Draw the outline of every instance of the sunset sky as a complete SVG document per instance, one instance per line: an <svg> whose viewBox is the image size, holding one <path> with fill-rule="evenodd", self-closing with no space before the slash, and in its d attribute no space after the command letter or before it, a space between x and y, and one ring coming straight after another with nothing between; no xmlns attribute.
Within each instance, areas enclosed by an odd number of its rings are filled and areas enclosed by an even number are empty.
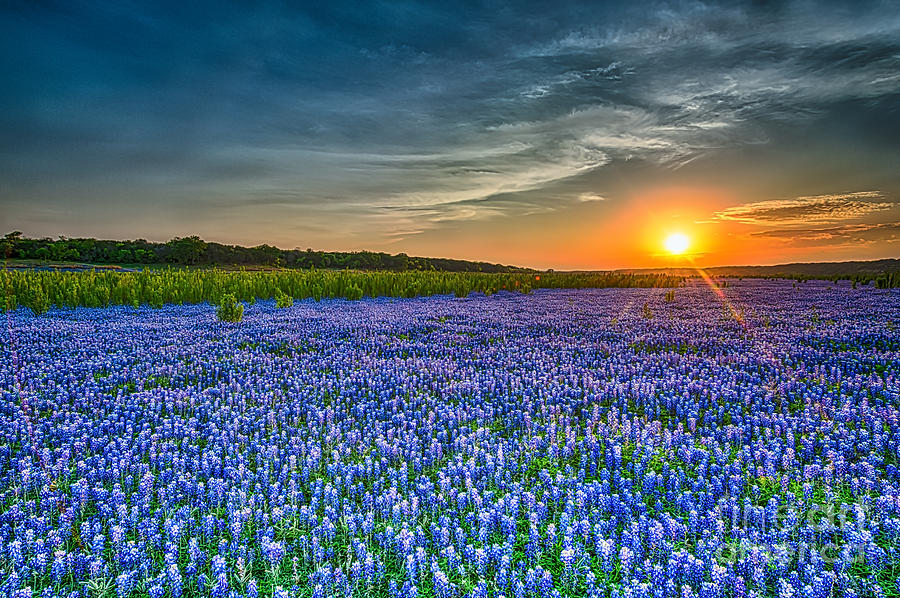
<svg viewBox="0 0 900 598"><path fill-rule="evenodd" d="M45 2L11 1L0 7L0 234L18 229L31 236L165 239L196 234L209 241L335 250L367 249L565 269L682 265L664 252L663 239L675 231L689 236L693 262L706 266L900 257L900 13L896 1L872 2L502 2L356 2L266 3L252 9L236 3Z"/></svg>

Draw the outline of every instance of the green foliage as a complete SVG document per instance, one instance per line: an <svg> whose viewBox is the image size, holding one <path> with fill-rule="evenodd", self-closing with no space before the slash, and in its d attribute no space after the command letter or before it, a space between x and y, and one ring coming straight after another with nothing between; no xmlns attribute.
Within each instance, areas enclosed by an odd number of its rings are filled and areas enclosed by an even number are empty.
<svg viewBox="0 0 900 598"><path fill-rule="evenodd" d="M854 262L815 264L801 264L785 266L752 267L736 268L740 270L748 270L745 275L752 278L781 278L794 280L793 288L797 288L797 282L802 283L812 280L825 280L834 282L843 281L850 281L852 289L869 286L874 283L875 288L884 289L900 287L900 270L898 270L898 260L881 260L874 262ZM803 267L820 268L820 272L802 274L788 270L789 266L798 268ZM853 268L867 268L863 271L854 271ZM775 268L785 268L781 271L771 270Z"/></svg>
<svg viewBox="0 0 900 598"><path fill-rule="evenodd" d="M297 249L285 250L266 244L250 247L205 242L197 236L176 238L164 243L150 242L142 239L125 241L101 240L90 238L23 238L19 230L6 234L3 240L4 253L8 258L50 261L73 261L94 264L172 264L196 266L243 266L406 271L411 270L428 271L432 270L466 272L525 272L525 269L491 263L439 258L410 257L403 253L394 255L378 252L330 252Z"/></svg>
<svg viewBox="0 0 900 598"><path fill-rule="evenodd" d="M222 298L217 308L217 316L219 320L227 322L238 322L242 320L244 308L243 304L237 302L235 295L227 292Z"/></svg>
<svg viewBox="0 0 900 598"><path fill-rule="evenodd" d="M2 257L5 259L12 257L15 253L20 240L22 236L22 231L14 231L6 234L4 237L2 243L0 243L0 247L2 247Z"/></svg>
<svg viewBox="0 0 900 598"><path fill-rule="evenodd" d="M363 295L363 291L359 286L355 284L350 284L346 289L344 294L344 298L351 300L358 300L362 299Z"/></svg>
<svg viewBox="0 0 900 598"><path fill-rule="evenodd" d="M91 579L82 583L88 591L89 596L96 598L105 598L114 594L115 582L114 578L98 577L92 577Z"/></svg>
<svg viewBox="0 0 900 598"><path fill-rule="evenodd" d="M653 315L652 311L648 304L649 303L644 303L642 307L642 317L645 319L652 319Z"/></svg>
<svg viewBox="0 0 900 598"><path fill-rule="evenodd" d="M638 354L659 354L663 353L692 354L697 354L701 350L695 345L690 343L684 342L656 343L649 343L642 341L638 341L627 345Z"/></svg>
<svg viewBox="0 0 900 598"><path fill-rule="evenodd" d="M40 315L48 311L50 304L46 294L42 287L34 287L28 299L28 307L32 310L35 315Z"/></svg>
<svg viewBox="0 0 900 598"><path fill-rule="evenodd" d="M673 288L673 290L667 291L665 295L665 301L670 303L675 301L675 292Z"/></svg>
<svg viewBox="0 0 900 598"><path fill-rule="evenodd" d="M460 273L435 271L373 272L321 270L229 271L212 269L168 269L137 272L88 271L78 272L40 271L0 271L0 287L7 297L16 297L19 303L41 314L49 308L102 307L109 305L149 305L157 308L170 303L219 303L225 294L231 294L239 302L250 302L256 299L278 299L279 292L289 298L308 299L342 298L356 300L366 297L409 297L448 294L465 297L474 292L491 294L502 291L527 292L534 288L676 287L682 278L662 275L640 275L616 273Z"/></svg>
<svg viewBox="0 0 900 598"><path fill-rule="evenodd" d="M876 287L880 289L896 288L900 287L900 272L891 272L889 273L884 273L877 276L874 279Z"/></svg>
<svg viewBox="0 0 900 598"><path fill-rule="evenodd" d="M207 244L195 235L190 237L180 238L177 237L171 240L166 244L170 250L169 256L171 261L175 263L192 265L198 263L206 252ZM124 252L117 252L119 254Z"/></svg>
<svg viewBox="0 0 900 598"><path fill-rule="evenodd" d="M276 289L275 293L276 307L279 308L285 308L293 306L293 297L285 293L280 289Z"/></svg>

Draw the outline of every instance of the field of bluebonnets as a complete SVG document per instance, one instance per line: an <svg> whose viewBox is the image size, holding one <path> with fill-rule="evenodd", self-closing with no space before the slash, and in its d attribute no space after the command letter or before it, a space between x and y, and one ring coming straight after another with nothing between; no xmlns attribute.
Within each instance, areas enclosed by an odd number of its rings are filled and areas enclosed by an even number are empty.
<svg viewBox="0 0 900 598"><path fill-rule="evenodd" d="M528 295L301 301L281 310L268 300L247 307L242 323L219 323L209 305L59 310L38 317L23 308L8 313L2 336L0 435L0 578L3 596L142 596L179 598L189 596L453 596L801 597L898 595L900 526L900 291L821 282L735 281L718 293L692 280L673 294L665 289L538 290Z"/></svg>

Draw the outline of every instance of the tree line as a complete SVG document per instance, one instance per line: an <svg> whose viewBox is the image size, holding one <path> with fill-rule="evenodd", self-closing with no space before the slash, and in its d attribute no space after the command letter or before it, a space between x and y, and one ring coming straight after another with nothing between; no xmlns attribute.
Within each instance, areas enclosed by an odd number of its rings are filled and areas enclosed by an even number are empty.
<svg viewBox="0 0 900 598"><path fill-rule="evenodd" d="M28 238L17 231L4 235L5 257L16 259L63 262L80 262L93 264L146 265L169 264L183 266L244 266L300 268L408 271L486 272L491 273L526 272L528 269L476 261L440 258L410 257L404 253L394 254L367 251L351 252L336 252L294 249L288 250L264 244L253 247L206 242L197 236L177 237L165 242L153 242L142 239L121 241L90 238Z"/></svg>

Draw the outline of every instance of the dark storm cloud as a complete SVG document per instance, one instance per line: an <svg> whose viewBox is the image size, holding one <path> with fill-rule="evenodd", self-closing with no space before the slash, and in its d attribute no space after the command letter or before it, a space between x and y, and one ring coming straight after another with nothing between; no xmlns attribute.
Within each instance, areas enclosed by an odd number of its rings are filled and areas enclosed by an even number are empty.
<svg viewBox="0 0 900 598"><path fill-rule="evenodd" d="M712 157L752 146L826 145L836 161L856 160L870 172L876 188L898 184L889 153L900 116L900 14L888 1L848 5L805 2L754 3L660 2L655 3L495 2L432 3L392 2L330 2L290 8L271 2L254 11L233 3L190 3L164 7L139 3L7 4L0 12L0 71L8 85L0 100L1 225L39 228L46 209L66 205L82 219L110 218L100 207L118 203L123 217L140 217L144 206L177 212L183 221L218 209L245 223L252 210L270 220L304 219L304 226L349 238L379 230L418 232L445 222L552 210L589 197L606 197L590 182L612 164L641 160L664 172L695 167ZM554 190L565 181L568 196Z"/></svg>

